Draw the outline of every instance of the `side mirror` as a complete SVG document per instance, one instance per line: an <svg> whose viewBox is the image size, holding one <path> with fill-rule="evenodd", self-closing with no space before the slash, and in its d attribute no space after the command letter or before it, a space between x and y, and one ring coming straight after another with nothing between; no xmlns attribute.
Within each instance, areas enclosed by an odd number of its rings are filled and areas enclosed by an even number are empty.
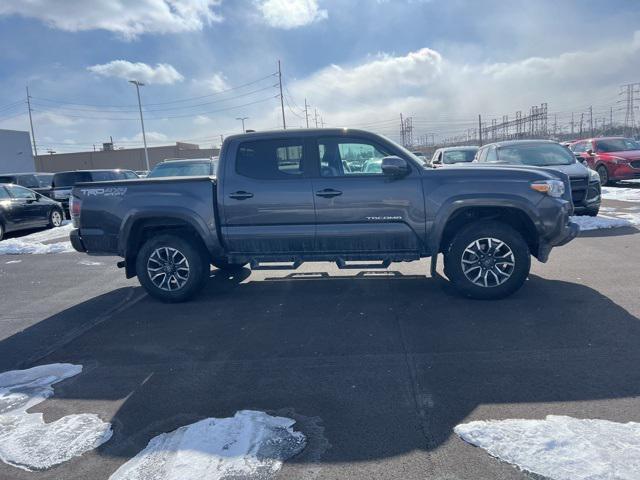
<svg viewBox="0 0 640 480"><path fill-rule="evenodd" d="M592 156L594 156L595 155L593 150L591 149L589 149L586 151L587 155Z"/></svg>
<svg viewBox="0 0 640 480"><path fill-rule="evenodd" d="M387 156L382 159L382 163L381 167L382 171L385 176L396 177L396 178L406 176L410 171L409 166L405 160L397 156Z"/></svg>

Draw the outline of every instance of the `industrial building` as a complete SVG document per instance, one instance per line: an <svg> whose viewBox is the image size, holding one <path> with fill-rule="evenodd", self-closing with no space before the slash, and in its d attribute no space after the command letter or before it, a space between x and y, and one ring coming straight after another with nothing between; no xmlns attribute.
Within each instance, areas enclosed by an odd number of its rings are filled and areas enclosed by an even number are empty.
<svg viewBox="0 0 640 480"><path fill-rule="evenodd" d="M103 149L98 151L91 151L68 153L52 153L36 156L36 171L43 172L56 172L70 170L116 168L138 171L146 169L144 148L113 149L112 144L108 143L103 145ZM202 149L196 144L178 142L174 145L147 147L150 168L167 159L207 158L219 154L219 149Z"/></svg>
<svg viewBox="0 0 640 480"><path fill-rule="evenodd" d="M32 153L30 136L27 131L21 131L0 129L0 173L8 173L31 172L35 171L34 159Z"/></svg>

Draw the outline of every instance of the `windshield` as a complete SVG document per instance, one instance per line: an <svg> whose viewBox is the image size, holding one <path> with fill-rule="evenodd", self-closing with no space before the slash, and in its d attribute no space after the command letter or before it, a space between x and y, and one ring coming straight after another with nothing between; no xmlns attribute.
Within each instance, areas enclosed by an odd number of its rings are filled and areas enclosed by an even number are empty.
<svg viewBox="0 0 640 480"><path fill-rule="evenodd" d="M448 164L461 163L465 163L472 162L476 154L477 150L452 150L448 151L445 151L443 155L443 163Z"/></svg>
<svg viewBox="0 0 640 480"><path fill-rule="evenodd" d="M615 139L596 140L595 144L597 153L616 152L625 151L640 150L640 144L632 139L622 138Z"/></svg>
<svg viewBox="0 0 640 480"><path fill-rule="evenodd" d="M171 162L157 165L149 174L147 178L178 176L207 176L212 174L212 162L206 162L190 163L188 162Z"/></svg>
<svg viewBox="0 0 640 480"><path fill-rule="evenodd" d="M541 144L519 145L506 146L498 149L498 159L500 163L529 165L534 166L542 166L567 165L575 163L575 158L567 148L558 144L550 143L548 144Z"/></svg>

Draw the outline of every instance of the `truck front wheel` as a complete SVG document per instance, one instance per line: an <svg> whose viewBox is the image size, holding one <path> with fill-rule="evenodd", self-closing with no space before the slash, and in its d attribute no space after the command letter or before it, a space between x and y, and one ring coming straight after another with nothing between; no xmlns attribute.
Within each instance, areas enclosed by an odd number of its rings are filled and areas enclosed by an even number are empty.
<svg viewBox="0 0 640 480"><path fill-rule="evenodd" d="M209 261L195 242L189 238L168 234L161 234L151 238L144 243L139 252L136 261L136 269L139 282L152 297L167 302L180 302L188 300L202 288L209 275Z"/></svg>
<svg viewBox="0 0 640 480"><path fill-rule="evenodd" d="M463 228L454 237L444 255L445 274L460 293L467 297L479 299L494 299L506 297L519 289L527 278L530 268L530 252L527 244L521 234L506 224L498 221L478 221Z"/></svg>

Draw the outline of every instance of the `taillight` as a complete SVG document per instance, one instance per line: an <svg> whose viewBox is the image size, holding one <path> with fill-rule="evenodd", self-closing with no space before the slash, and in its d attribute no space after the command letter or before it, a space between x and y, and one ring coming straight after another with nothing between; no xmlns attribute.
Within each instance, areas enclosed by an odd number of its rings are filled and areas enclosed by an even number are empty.
<svg viewBox="0 0 640 480"><path fill-rule="evenodd" d="M81 203L82 203L81 199L77 197L72 195L69 202L69 208L72 221L74 228L79 228L80 224Z"/></svg>

